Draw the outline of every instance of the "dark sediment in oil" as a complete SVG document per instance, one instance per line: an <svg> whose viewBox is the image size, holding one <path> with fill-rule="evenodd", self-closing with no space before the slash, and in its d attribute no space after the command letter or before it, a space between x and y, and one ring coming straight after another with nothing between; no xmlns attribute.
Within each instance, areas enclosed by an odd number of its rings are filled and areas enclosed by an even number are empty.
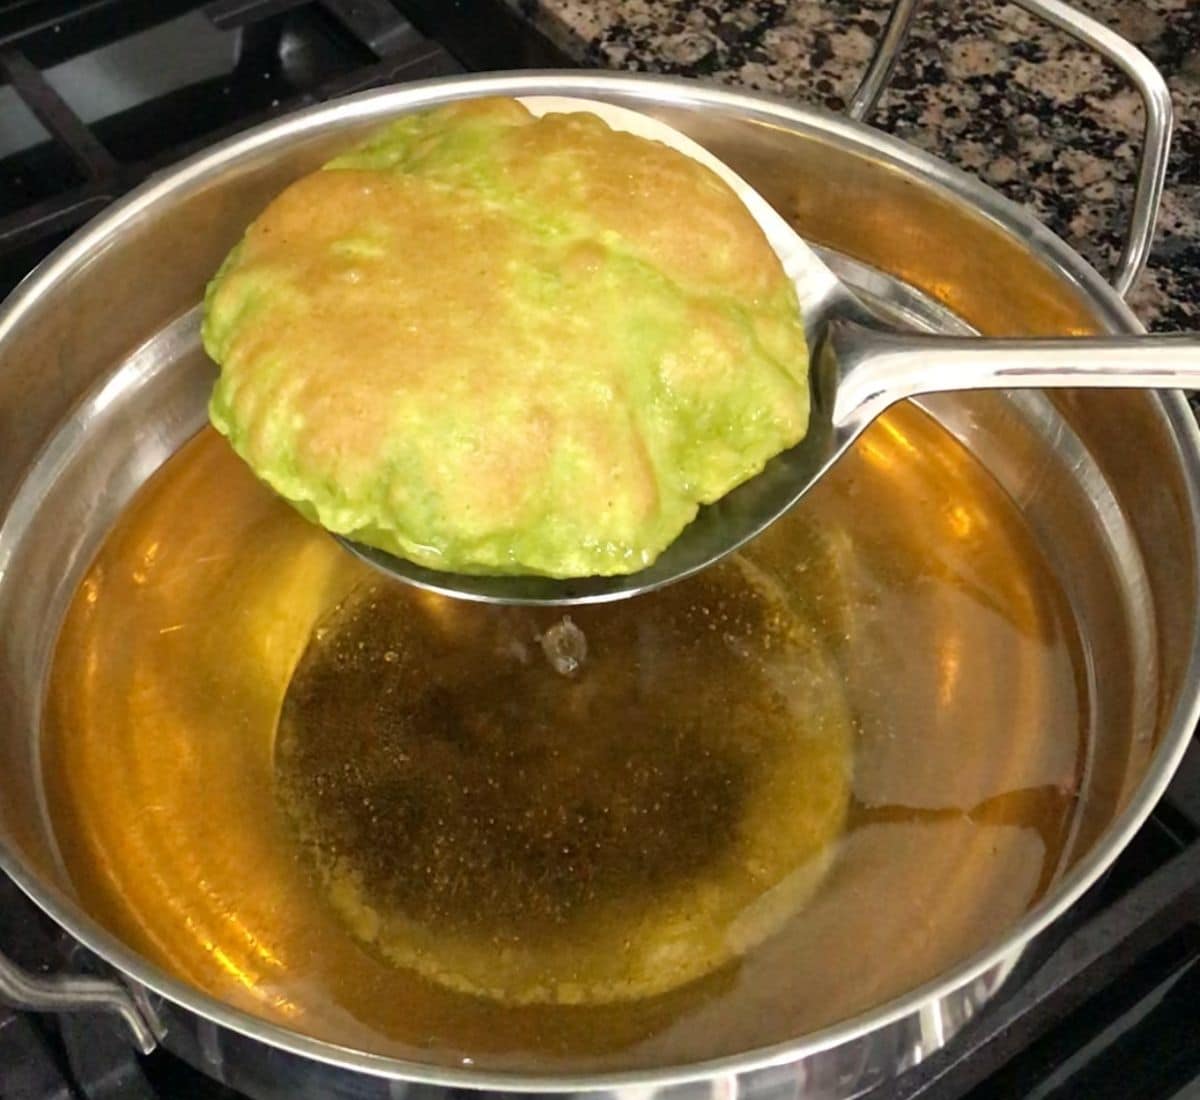
<svg viewBox="0 0 1200 1100"><path fill-rule="evenodd" d="M917 988L1002 937L1070 862L1084 775L1088 730L1085 666L1064 595L1014 505L947 434L906 405L876 424L801 506L745 550L740 576L710 577L657 603L570 611L588 644L584 662L568 676L551 670L561 616L471 612L440 599L389 592L373 626L357 621L378 590L372 573L258 484L214 432L203 432L144 487L111 531L67 612L48 688L41 756L47 803L64 866L86 911L134 951L194 989L294 1033L423 1064L534 1072L625 1072L719 1057L794 1039ZM350 700L336 687L292 710L319 670L360 640L365 657ZM407 800L405 832L351 807L351 788L380 804ZM325 828L311 824L318 774L327 774ZM398 752L420 765L421 785L399 783ZM452 785L441 760L468 777ZM771 869L799 865L772 886ZM285 697L293 729L279 731ZM604 736L624 754L603 755Z"/></svg>
<svg viewBox="0 0 1200 1100"><path fill-rule="evenodd" d="M359 934L389 957L457 988L515 1001L604 1001L663 991L722 965L780 916L764 916L761 930L736 931L737 921L759 897L797 871L814 883L822 850L838 833L848 794L849 730L821 654L745 563L730 562L695 580L639 601L574 612L570 625L553 613L457 604L386 583L364 585L321 622L295 671L282 705L276 750L279 797L335 907ZM574 630L582 663L564 678L552 631Z"/></svg>

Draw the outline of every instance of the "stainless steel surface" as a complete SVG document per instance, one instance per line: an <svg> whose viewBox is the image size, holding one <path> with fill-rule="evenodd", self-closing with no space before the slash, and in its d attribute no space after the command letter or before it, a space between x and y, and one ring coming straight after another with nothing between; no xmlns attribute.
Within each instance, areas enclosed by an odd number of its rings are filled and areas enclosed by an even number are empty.
<svg viewBox="0 0 1200 1100"><path fill-rule="evenodd" d="M917 7L917 0L894 0L890 12L871 60L847 107L848 116L856 121L864 121L873 110L886 87L894 69Z"/></svg>
<svg viewBox="0 0 1200 1100"><path fill-rule="evenodd" d="M148 1055L157 1045L153 1030L142 1014L129 991L119 981L71 974L55 974L44 977L28 974L0 954L0 1000L21 1009L43 1012L84 1011L102 1011L114 1014L122 1020L138 1050Z"/></svg>
<svg viewBox="0 0 1200 1100"><path fill-rule="evenodd" d="M888 1078L946 1042L998 989L1030 942L1100 875L1150 812L1188 743L1197 715L1200 442L1192 416L1178 394L1069 391L1059 395L984 393L932 398L924 405L985 464L1015 500L1067 588L1085 640L1094 713L1090 783L1066 870L1048 893L1004 938L921 987L835 1027L731 1058L604 1077L517 1075L391 1060L322 1043L217 1002L147 962L95 922L80 906L58 857L41 790L38 735L45 678L61 614L99 539L139 486L200 422L212 371L195 349L193 309L207 277L256 211L278 190L385 117L466 96L557 94L600 99L655 113L713 150L832 256L836 271L889 317L940 326L951 317L987 334L1030 335L1137 332L1136 321L1096 272L1027 215L968 176L854 123L758 97L674 81L582 73L478 77L372 93L289 117L196 157L139 190L63 247L13 294L0 317L0 501L6 501L0 551L0 864L67 931L149 992L166 1046L242 1087L273 1078L322 1095L387 1096L391 1087L372 1076L516 1090L673 1089L686 1080L704 1097L736 1088L752 1095L846 1096Z"/></svg>
<svg viewBox="0 0 1200 1100"><path fill-rule="evenodd" d="M819 374L837 377L836 389L823 396L842 449L889 406L905 398L941 392L962 392L979 389L1084 387L1200 389L1200 338L1183 335L1025 340L999 340L964 337L937 337L883 331L849 321L835 320L829 324L822 350L832 368Z"/></svg>

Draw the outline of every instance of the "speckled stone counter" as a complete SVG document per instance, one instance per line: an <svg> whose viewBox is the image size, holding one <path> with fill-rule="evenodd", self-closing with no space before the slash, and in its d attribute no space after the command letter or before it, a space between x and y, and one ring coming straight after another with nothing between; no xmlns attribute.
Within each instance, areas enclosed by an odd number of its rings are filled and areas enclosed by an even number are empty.
<svg viewBox="0 0 1200 1100"><path fill-rule="evenodd" d="M1093 52L1003 0L924 0L888 91L870 122L971 171L1032 211L1106 273L1120 254L1133 189L1143 115L1140 98L1124 77ZM567 53L583 64L703 78L770 92L841 111L857 84L890 6L883 0L507 0ZM1154 250L1147 268L1129 298L1133 308L1152 330L1200 329L1200 0L1077 0L1077 4L1141 47L1168 77L1176 112L1176 134Z"/></svg>

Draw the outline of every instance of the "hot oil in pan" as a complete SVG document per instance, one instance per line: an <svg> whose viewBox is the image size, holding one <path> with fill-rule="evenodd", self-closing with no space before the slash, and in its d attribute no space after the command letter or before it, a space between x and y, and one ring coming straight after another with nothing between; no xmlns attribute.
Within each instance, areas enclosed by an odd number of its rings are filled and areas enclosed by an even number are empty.
<svg viewBox="0 0 1200 1100"><path fill-rule="evenodd" d="M994 938L1046 888L1069 839L1085 724L1073 627L1060 594L1010 503L963 452L915 409L902 408L879 423L803 507L736 561L652 598L570 613L588 643L584 664L568 676L550 666L559 615L464 606L383 584L259 486L214 434L204 432L153 479L112 532L71 606L55 660L44 745L46 787L64 859L89 910L140 951L193 985L295 1030L367 1050L453 1064L580 1071L709 1058L822 1026L916 986Z"/></svg>
<svg viewBox="0 0 1200 1100"><path fill-rule="evenodd" d="M769 934L815 887L844 822L849 792L851 731L839 679L810 631L748 560L734 560L649 599L575 611L568 620L552 613L455 603L386 582L363 585L320 623L290 682L283 704L276 750L279 795L325 890L353 931L386 958L451 988L512 1004L596 1004L661 994L714 971ZM574 636L581 660L555 665L553 648L563 635Z"/></svg>

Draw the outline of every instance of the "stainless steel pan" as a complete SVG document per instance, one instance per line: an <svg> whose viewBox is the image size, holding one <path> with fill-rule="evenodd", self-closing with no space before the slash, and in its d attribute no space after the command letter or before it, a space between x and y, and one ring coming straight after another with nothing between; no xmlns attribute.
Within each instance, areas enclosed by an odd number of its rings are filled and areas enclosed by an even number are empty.
<svg viewBox="0 0 1200 1100"><path fill-rule="evenodd" d="M0 958L0 994L33 1008L113 1009L145 1050L159 1042L227 1081L252 1091L285 1085L296 1095L395 1096L393 1079L519 1090L577 1090L696 1081L701 1092L733 1079L750 1091L802 1085L806 1096L846 1096L888 1077L942 1045L993 995L1031 944L1106 869L1154 806L1191 737L1200 697L1200 435L1181 396L1140 393L985 394L930 399L926 410L969 447L1016 501L1067 590L1088 649L1093 715L1092 771L1067 869L1043 898L999 940L923 986L828 1029L733 1057L604 1077L517 1075L398 1061L323 1043L218 1002L168 975L104 930L81 906L58 859L40 785L38 735L47 667L62 611L100 538L134 490L199 424L207 376L195 369L194 308L206 279L247 222L276 191L383 118L465 96L555 94L608 100L661 115L725 159L788 217L858 291L895 319L931 329L1012 334L1139 331L1121 296L1079 257L1021 210L964 175L860 124L753 96L676 81L584 73L484 76L378 91L301 113L239 137L156 178L67 243L13 294L0 318L0 700L0 864L38 904L107 964L111 978L32 978ZM1143 259L1148 226L1140 221L1119 277L1124 287ZM1142 202L1157 198L1153 179L1139 190ZM1149 135L1161 155L1166 128Z"/></svg>

